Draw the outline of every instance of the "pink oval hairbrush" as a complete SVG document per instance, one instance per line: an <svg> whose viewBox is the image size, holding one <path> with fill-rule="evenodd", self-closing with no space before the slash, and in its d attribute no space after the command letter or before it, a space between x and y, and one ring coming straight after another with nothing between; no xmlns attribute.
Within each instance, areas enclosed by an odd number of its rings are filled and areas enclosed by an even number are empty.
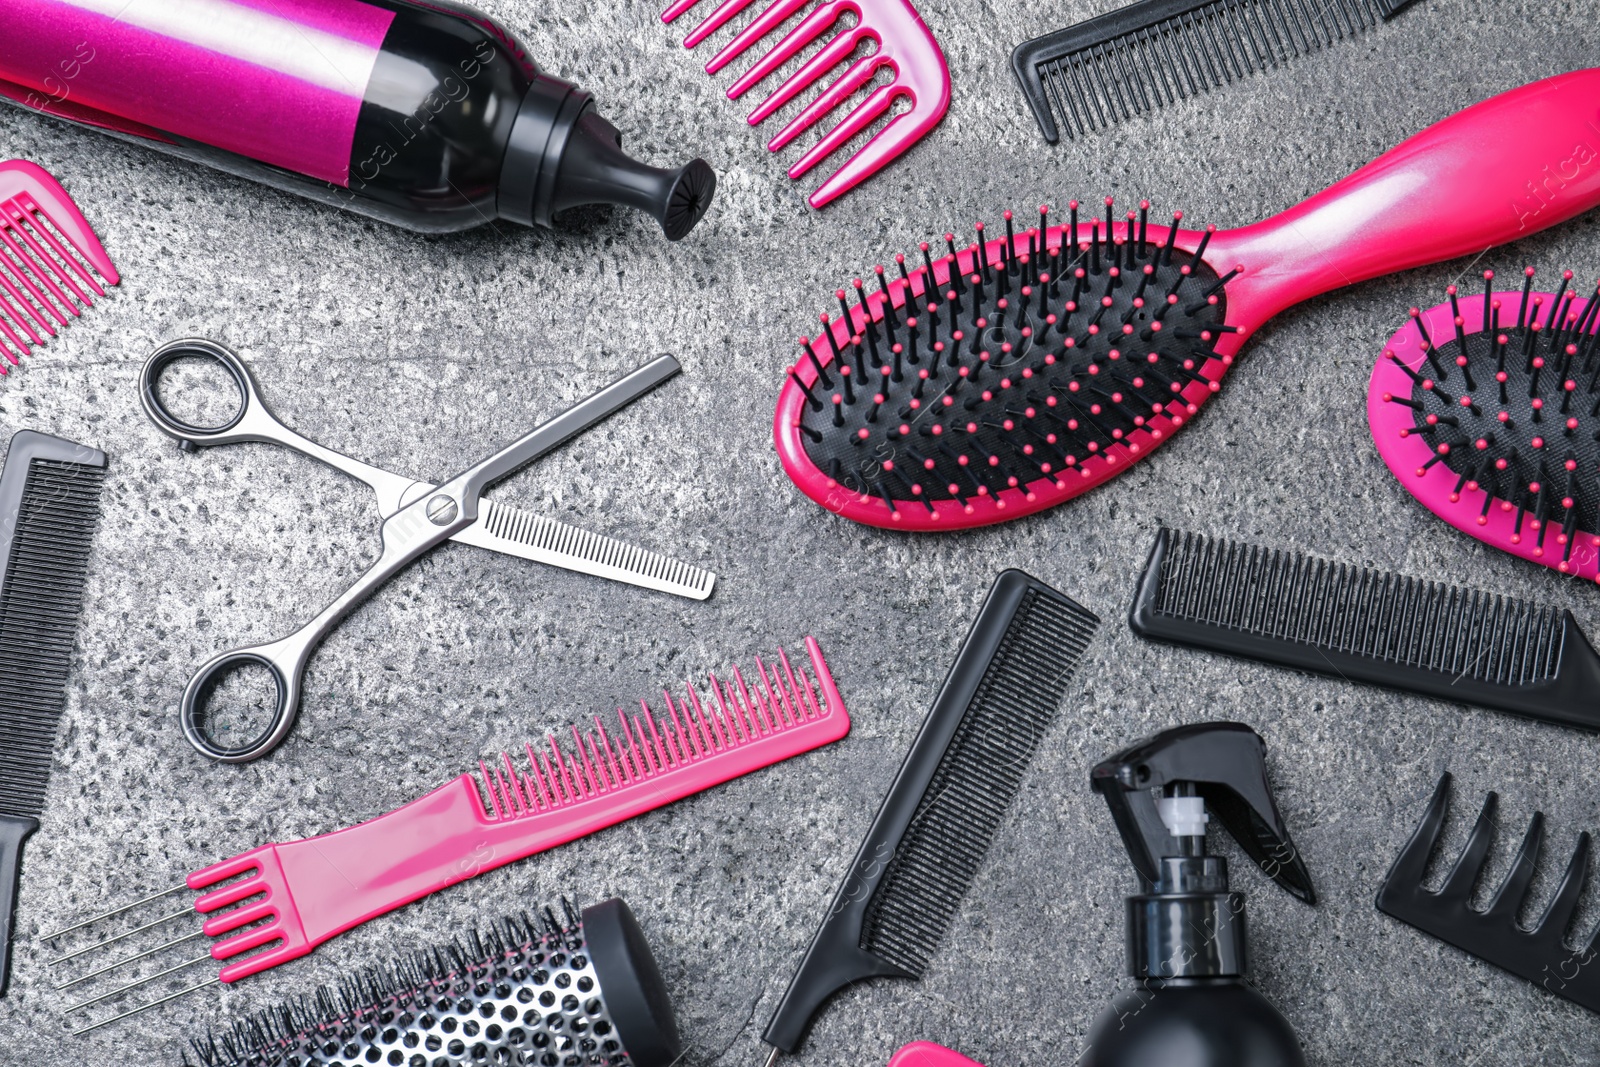
<svg viewBox="0 0 1600 1067"><path fill-rule="evenodd" d="M1526 269L1521 291L1495 292L1493 271L1484 273L1485 293L1464 297L1450 286L1448 302L1424 311L1412 308L1410 321L1392 337L1370 380L1368 420L1382 458L1408 491L1439 517L1485 543L1569 574L1598 579L1596 550L1600 545L1600 369L1600 288L1586 299L1579 297L1569 270L1555 293L1534 292L1534 269Z"/></svg>
<svg viewBox="0 0 1600 1067"><path fill-rule="evenodd" d="M1234 356L1258 328L1283 309L1340 286L1470 253L1533 233L1600 204L1600 68L1539 81L1471 107L1418 134L1331 188L1270 219L1241 229L1200 231L1148 226L1148 204L1118 220L1107 199L1105 219L1080 226L1074 201L1067 226L1051 225L1043 207L1038 226L1020 233L1006 214L1006 235L958 249L952 234L938 259L924 243L920 262L879 270L875 284L837 292L842 312L803 345L778 402L774 430L781 463L802 491L824 507L868 525L923 531L981 526L1034 513L1070 499L1120 473L1188 421L1219 385Z"/></svg>

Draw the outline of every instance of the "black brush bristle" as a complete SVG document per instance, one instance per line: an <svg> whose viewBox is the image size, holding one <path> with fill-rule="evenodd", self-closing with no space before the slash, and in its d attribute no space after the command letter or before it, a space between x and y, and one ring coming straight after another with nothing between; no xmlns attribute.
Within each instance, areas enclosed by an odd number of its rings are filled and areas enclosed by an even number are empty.
<svg viewBox="0 0 1600 1067"><path fill-rule="evenodd" d="M0 814L35 818L42 810L58 723L65 701L65 692L105 468L101 465L35 458L16 471L8 464L2 477L25 478L0 593Z"/></svg>
<svg viewBox="0 0 1600 1067"><path fill-rule="evenodd" d="M1008 238L976 242L961 250L947 234L946 252L935 258L926 243L914 270L896 256L903 285L892 285L878 267L880 286L894 301L851 299L839 289L840 318L825 321L820 343L802 339L801 361L819 372L797 425L809 460L835 483L890 510L956 499L971 513L973 500L1052 478L1064 489L1080 463L1122 441L1161 413L1180 426L1197 408L1180 394L1197 381L1214 392L1217 384L1201 373L1225 331L1225 278L1204 262L1204 245L1193 255L1172 250L1181 212L1168 232L1149 232L1148 203L1118 219L1107 197L1105 221L1082 223L1074 200L1068 227L1052 226L1043 208L1038 225L1018 234L1010 212L1004 214Z"/></svg>
<svg viewBox="0 0 1600 1067"><path fill-rule="evenodd" d="M1136 593L1129 622L1141 636L1501 710L1590 729L1600 729L1600 660L1569 612L1501 595L1273 548L1161 529Z"/></svg>
<svg viewBox="0 0 1600 1067"><path fill-rule="evenodd" d="M1527 268L1521 296L1492 293L1493 272L1484 272L1489 292L1482 321L1464 321L1458 309L1455 336L1431 337L1417 308L1411 310L1412 325L1429 359L1415 372L1391 352L1385 357L1406 372L1413 385L1408 395L1383 394L1384 401L1413 409L1413 425L1401 433L1421 435L1434 454L1417 473L1442 463L1459 477L1450 501L1459 502L1463 491L1485 490L1479 524L1485 524L1492 506L1514 513L1512 543L1533 542L1535 555L1559 551L1559 568L1567 571L1581 531L1600 532L1600 303L1600 286L1578 312L1572 272L1565 272L1559 290L1547 296L1532 294L1534 270Z"/></svg>
<svg viewBox="0 0 1600 1067"><path fill-rule="evenodd" d="M1415 0L1319 0L1315 3L1297 3L1290 0L1144 0L1026 42L1014 49L1011 67L1048 143L1057 143L1063 130L1070 139L1205 92L1350 37L1395 16Z"/></svg>

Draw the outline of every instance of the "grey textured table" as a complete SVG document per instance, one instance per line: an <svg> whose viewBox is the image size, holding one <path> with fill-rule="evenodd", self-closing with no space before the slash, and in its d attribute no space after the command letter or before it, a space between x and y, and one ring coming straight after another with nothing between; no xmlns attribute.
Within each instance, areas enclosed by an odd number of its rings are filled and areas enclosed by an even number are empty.
<svg viewBox="0 0 1600 1067"><path fill-rule="evenodd" d="M1458 774L1460 812L1497 787L1506 801L1490 879L1502 872L1532 810L1548 812L1554 850L1534 890L1542 905L1579 830L1600 828L1594 781L1600 737L1137 641L1122 620L1156 522L1272 541L1565 604L1599 633L1598 593L1461 537L1415 505L1377 459L1363 416L1368 370L1408 305L1430 305L1470 265L1600 273L1594 214L1503 250L1338 292L1287 313L1261 333L1204 416L1126 477L1069 505L1008 525L936 539L887 534L838 520L801 497L781 473L770 439L771 410L793 342L841 282L919 241L1011 208L1112 194L1228 227L1296 203L1432 121L1520 83L1596 62L1600 29L1587 2L1428 0L1392 25L1315 57L1072 145L1045 147L1012 82L1006 55L1017 40L1112 6L1103 0L923 4L956 79L950 115L907 159L823 213L813 212L742 116L647 3L550 6L485 1L549 68L592 89L637 154L662 161L702 153L721 175L717 204L691 238L669 247L641 217L621 212L560 234L501 227L443 239L415 236L12 110L0 110L0 155L32 158L61 177L98 229L127 279L114 296L0 383L0 432L37 427L106 448L113 463L48 807L28 855L12 994L0 1004L0 1063L44 1067L175 1063L188 1036L498 915L558 897L624 895L640 915L669 981L696 1063L755 1064L757 1037L996 571L1018 565L1067 591L1107 619L1104 631L926 981L869 983L836 999L796 1064L880 1066L902 1042L936 1039L995 1067L1045 1067L1074 1059L1091 1020L1122 984L1121 898L1136 882L1086 770L1110 750L1171 724L1232 717L1261 730L1285 813L1324 899L1311 909L1278 892L1230 849L1251 908L1256 983L1293 1021L1314 1064L1576 1064L1600 1061L1600 1020L1379 915L1371 897L1444 767ZM298 963L78 1040L63 1037L36 934L66 917L176 883L186 871L265 842L330 831L390 809L527 737L813 632L824 644L856 722L848 740L439 894L352 932ZM720 573L714 599L696 604L452 545L404 573L345 623L313 659L301 724L275 757L244 767L206 765L182 742L174 705L191 669L216 651L276 635L316 610L376 552L369 497L361 485L280 449L249 445L185 456L143 419L134 394L137 367L156 344L186 334L222 339L246 355L277 413L314 439L400 472L444 476L655 351L678 354L684 376L497 491L501 499L679 554Z"/></svg>

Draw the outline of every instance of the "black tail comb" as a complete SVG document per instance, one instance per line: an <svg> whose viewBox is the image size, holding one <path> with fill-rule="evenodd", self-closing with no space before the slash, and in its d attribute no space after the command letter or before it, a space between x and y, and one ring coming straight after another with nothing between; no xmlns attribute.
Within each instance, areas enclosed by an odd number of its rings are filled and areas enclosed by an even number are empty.
<svg viewBox="0 0 1600 1067"><path fill-rule="evenodd" d="M1161 529L1135 593L1129 624L1140 636L1490 708L1590 730L1600 730L1600 659L1570 612L1499 595L1336 562L1293 552Z"/></svg>
<svg viewBox="0 0 1600 1067"><path fill-rule="evenodd" d="M1600 930L1580 949L1568 948L1567 935L1587 878L1591 835L1583 832L1553 899L1534 929L1522 929L1517 918L1537 866L1543 838L1543 814L1535 813L1510 870L1485 910L1474 909L1469 902L1493 840L1497 793L1489 793L1463 851L1439 891L1424 889L1423 880L1430 855L1438 844L1447 804L1451 776L1443 774L1425 815L1391 869L1375 900L1378 909L1474 956L1517 975L1590 1010L1600 1013L1600 968L1594 965Z"/></svg>
<svg viewBox="0 0 1600 1067"><path fill-rule="evenodd" d="M1357 34L1395 16L1416 0L1145 0L1020 44L1012 54L1012 67L1047 142L1056 143L1063 128L1069 139L1212 89Z"/></svg>
<svg viewBox="0 0 1600 1067"><path fill-rule="evenodd" d="M813 1015L834 992L856 980L876 976L920 978L973 879L1043 737L1053 723L1079 661L1100 625L1098 617L1062 594L1018 570L1006 570L997 579L808 951L762 1037L776 1051L795 1052Z"/></svg>

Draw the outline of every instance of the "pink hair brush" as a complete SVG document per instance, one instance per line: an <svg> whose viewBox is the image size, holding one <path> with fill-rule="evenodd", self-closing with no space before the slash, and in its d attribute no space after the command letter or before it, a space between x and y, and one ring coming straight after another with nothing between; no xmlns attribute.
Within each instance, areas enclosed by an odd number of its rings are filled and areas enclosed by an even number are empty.
<svg viewBox="0 0 1600 1067"><path fill-rule="evenodd" d="M120 277L83 215L58 182L42 168L23 160L0 161L0 358L0 375L52 336L105 292L95 273L109 285L117 285Z"/></svg>
<svg viewBox="0 0 1600 1067"><path fill-rule="evenodd" d="M876 284L837 292L841 311L816 338L807 338L778 401L774 430L781 462L800 490L827 509L867 525L921 531L977 527L1031 514L1073 498L1127 469L1194 417L1252 334L1280 311L1333 288L1500 245L1600 205L1600 68L1542 80L1480 103L1417 134L1333 187L1266 221L1230 231L1182 229L1180 212L1165 233L1148 225L1148 203L1118 220L1108 198L1104 222L1080 223L1075 201L1066 226L1054 225L1042 207L1038 226L1018 233L1008 212L1005 236L957 248L953 234L938 259L925 243L920 266L899 257L893 274L878 267Z"/></svg>
<svg viewBox="0 0 1600 1067"><path fill-rule="evenodd" d="M794 162L787 173L796 181L887 113L897 98L911 102L908 110L895 116L807 198L812 208L820 208L869 178L906 151L941 120L950 102L950 80L945 58L934 37L909 0L824 0L726 90L729 99L739 98L835 26L844 15L853 15L856 24L843 29L748 114L749 125L757 125L848 60L863 42L871 41L874 51L855 60L841 76L815 98L768 142L768 150L776 153L871 82L881 68L891 71L889 83L879 86ZM705 68L708 74L715 74L814 0L776 0L712 58ZM692 49L748 7L753 0L723 0L683 41ZM660 17L668 24L694 7L700 0L675 0Z"/></svg>
<svg viewBox="0 0 1600 1067"><path fill-rule="evenodd" d="M806 638L811 674L780 651L774 664L757 659L749 680L735 667L730 683L711 676L708 691L690 684L677 701L665 690L659 714L644 703L631 715L618 708L615 733L594 717L594 728L572 726L570 748L549 737L548 748L529 746L520 772L509 754L460 776L415 801L357 826L302 840L264 845L189 874L183 884L42 937L53 942L189 889L200 893L191 906L77 948L52 961L55 966L119 945L123 956L58 983L56 989L86 988L81 984L117 972L133 979L67 1005L65 1017L119 1000L135 989L157 990L145 1003L75 1027L80 1034L220 982L229 983L303 956L336 935L450 885L576 839L745 774L838 740L850 730L848 713L816 641ZM146 949L126 939L147 935L197 914L205 919L198 928ZM224 963L216 977L172 990L152 983L178 983L177 976L213 959ZM208 953L173 964L163 954L203 937L216 939Z"/></svg>
<svg viewBox="0 0 1600 1067"><path fill-rule="evenodd" d="M1441 519L1487 544L1569 574L1600 580L1596 549L1600 543L1600 359L1600 291L1580 299L1569 270L1555 293L1535 293L1533 268L1526 269L1521 291L1495 291L1493 271L1484 272L1484 293L1464 297L1451 285L1447 302L1424 311L1412 308L1410 322L1392 337L1370 380L1368 421L1381 456L1406 489Z"/></svg>

